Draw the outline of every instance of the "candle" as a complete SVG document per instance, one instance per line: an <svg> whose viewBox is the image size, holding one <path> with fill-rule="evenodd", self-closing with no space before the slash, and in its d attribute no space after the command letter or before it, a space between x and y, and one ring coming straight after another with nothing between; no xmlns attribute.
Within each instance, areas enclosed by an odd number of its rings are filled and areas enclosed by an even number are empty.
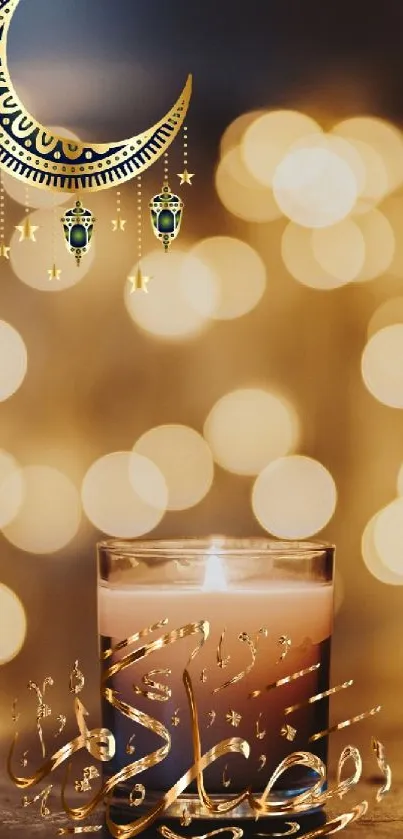
<svg viewBox="0 0 403 839"><path fill-rule="evenodd" d="M107 657L103 664L104 671L135 650L143 649L130 665L113 674L106 683L120 699L146 716L134 722L108 702L104 703L104 724L116 736L116 755L106 770L109 775L167 745L145 720L156 720L169 734L169 745L163 758L131 781L131 786L141 781L150 800L170 789L194 763L194 713L197 717L202 755L230 737L248 742L248 757L241 753L227 753L210 764L203 773L206 792L218 800L235 795L250 787L256 792L263 791L273 771L292 751L310 751L326 763L327 738L309 741L328 727L328 698L306 704L310 698L329 690L329 668L333 610L333 548L310 544L294 545L253 540L245 542L213 540L205 543L104 544L100 549L99 624L102 652L108 651L140 631L155 627L149 634ZM297 766L280 777L275 787L276 796L285 799L313 786L318 777L304 766ZM195 784L187 789L185 795L195 795Z"/></svg>

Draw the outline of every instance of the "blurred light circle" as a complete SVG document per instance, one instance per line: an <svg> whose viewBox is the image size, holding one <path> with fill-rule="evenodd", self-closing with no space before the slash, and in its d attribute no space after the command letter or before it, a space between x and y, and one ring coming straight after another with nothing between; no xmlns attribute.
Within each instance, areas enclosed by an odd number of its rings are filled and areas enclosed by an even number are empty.
<svg viewBox="0 0 403 839"><path fill-rule="evenodd" d="M245 221L256 223L270 222L281 217L281 212L274 198L271 187L265 186L258 182L246 167L239 145L228 151L219 162L216 173L216 190L222 204L231 214Z"/></svg>
<svg viewBox="0 0 403 839"><path fill-rule="evenodd" d="M293 110L279 110L266 113L256 119L245 132L242 143L242 153L247 167L256 180L266 186L272 186L275 173L277 168L293 143L302 137L321 131L320 125L307 115Z"/></svg>
<svg viewBox="0 0 403 839"><path fill-rule="evenodd" d="M6 664L15 658L20 651L25 641L27 626L25 610L20 600L14 592L0 582L0 665Z"/></svg>
<svg viewBox="0 0 403 839"><path fill-rule="evenodd" d="M385 405L395 408L403 408L403 324L395 324L381 330L371 337L366 346L362 358L362 374L366 387L377 400Z"/></svg>
<svg viewBox="0 0 403 839"><path fill-rule="evenodd" d="M310 458L302 456L291 456L277 460L266 467L257 478L252 492L252 503L254 514L261 525L270 533L280 538L291 539L302 539L313 535L324 528L334 514L337 501L337 493L335 483L327 469L320 463Z"/></svg>
<svg viewBox="0 0 403 839"><path fill-rule="evenodd" d="M49 554L61 550L74 538L78 531L81 518L81 507L79 495L73 483L60 471L48 466L29 466L22 470L24 493L22 504L16 517L3 531L9 542L24 551L36 554Z"/></svg>
<svg viewBox="0 0 403 839"><path fill-rule="evenodd" d="M61 292L78 284L86 275L92 266L95 258L96 248L94 242L88 253L82 260L79 268L76 263L75 258L68 252L60 220L64 210L38 210L29 215L31 225L39 227L35 234L36 243L28 240L20 241L20 233L16 229L12 235L10 258L13 271L22 282L34 289L45 292ZM61 272L60 279L50 281L48 272L52 267L54 263ZM25 217L19 223L24 224Z"/></svg>
<svg viewBox="0 0 403 839"><path fill-rule="evenodd" d="M366 526L362 538L362 555L366 566L369 572L378 580L389 585L403 585L403 574L397 574L389 569L383 562L378 552L375 542L375 529L380 515L383 511L379 511L376 515L372 517Z"/></svg>
<svg viewBox="0 0 403 839"><path fill-rule="evenodd" d="M312 230L312 246L313 254L319 264L327 273L344 284L352 281L357 277L364 265L366 252L363 234L357 224L352 219L346 219L331 227Z"/></svg>
<svg viewBox="0 0 403 839"><path fill-rule="evenodd" d="M0 320L0 402L6 400L10 397L19 389L23 382L27 371L27 350L24 341L18 332L7 322Z"/></svg>
<svg viewBox="0 0 403 839"><path fill-rule="evenodd" d="M248 244L238 239L227 237L213 237L202 241L192 248L189 255L203 266L215 280L217 287L217 306L213 314L213 318L225 320L234 319L244 315L255 308L263 296L266 286L266 268L264 262L255 250Z"/></svg>
<svg viewBox="0 0 403 839"><path fill-rule="evenodd" d="M204 435L212 450L215 461L227 471L243 475L257 475L268 462L291 451L296 446L299 435L299 422L294 408L282 398L264 390L254 389L235 390L224 396L215 404L206 421L204 429Z"/></svg>
<svg viewBox="0 0 403 839"><path fill-rule="evenodd" d="M100 530L112 536L126 538L133 538L148 533L158 525L166 512L168 500L168 490L163 476L157 466L145 457L129 452L116 452L102 457L91 466L84 479L82 487L82 499L85 512L92 524Z"/></svg>
<svg viewBox="0 0 403 839"><path fill-rule="evenodd" d="M258 118L265 114L265 110L255 110L241 114L228 126L223 135L221 140L220 147L221 156L225 155L230 151L236 148L242 141L246 131Z"/></svg>
<svg viewBox="0 0 403 839"><path fill-rule="evenodd" d="M387 172L388 184L388 191L395 191L403 182L403 137L400 131L393 125L379 118L365 116L350 118L339 123L332 129L334 133L347 139L362 141L373 148L381 157Z"/></svg>
<svg viewBox="0 0 403 839"><path fill-rule="evenodd" d="M148 293L137 291L132 294L129 282L125 288L125 301L128 312L133 321L144 331L164 339L178 340L198 335L206 329L215 311L217 303L217 286L215 278L207 268L194 257L190 258L187 253L176 249L168 255L160 251L154 251L146 255L141 261L142 274L152 277L148 285ZM134 277L138 269L137 263L130 272Z"/></svg>
<svg viewBox="0 0 403 839"><path fill-rule="evenodd" d="M380 202L388 192L388 173L384 162L380 154L375 149L365 142L357 139L349 138L348 142L349 146L355 150L359 156L363 175L359 179L359 199L354 209L354 213L360 213L365 212L376 204Z"/></svg>
<svg viewBox="0 0 403 839"><path fill-rule="evenodd" d="M376 550L383 564L393 573L400 575L402 584L403 584L403 498L398 498L390 504L380 511L376 519L374 530L374 542Z"/></svg>
<svg viewBox="0 0 403 839"><path fill-rule="evenodd" d="M12 455L0 449L0 528L2 528L10 523L17 515L22 503L24 495L24 488L21 468Z"/></svg>
<svg viewBox="0 0 403 839"><path fill-rule="evenodd" d="M364 263L359 273L355 278L355 282L369 281L375 279L385 273L389 268L393 260L395 249L395 236L391 225L387 218L377 209L373 209L355 218L355 221L361 231L365 244L365 258Z"/></svg>
<svg viewBox="0 0 403 839"><path fill-rule="evenodd" d="M168 490L168 501L167 506L169 510L182 510L190 508L198 504L207 494L211 488L214 477L214 465L211 450L201 435L191 428L181 425L172 425L158 426L150 430L141 437L135 445L134 452L147 458L155 464L164 477Z"/></svg>
<svg viewBox="0 0 403 839"><path fill-rule="evenodd" d="M403 463L399 470L397 482L397 489L398 495L399 495L403 496Z"/></svg>
<svg viewBox="0 0 403 839"><path fill-rule="evenodd" d="M358 186L353 170L340 156L330 149L313 146L290 151L279 164L274 174L273 185L274 196L282 212L291 220L305 227L313 228L330 226L342 220L352 211L358 197Z"/></svg>
<svg viewBox="0 0 403 839"><path fill-rule="evenodd" d="M367 333L369 338L370 337L386 327L397 324L403 324L403 297L394 297L387 300L376 309L369 323Z"/></svg>
<svg viewBox="0 0 403 839"><path fill-rule="evenodd" d="M314 254L312 230L289 221L283 233L281 245L282 257L287 271L299 282L305 286L323 291L332 290L346 284L345 280L327 270L319 263ZM341 262L347 257L343 255Z"/></svg>
<svg viewBox="0 0 403 839"><path fill-rule="evenodd" d="M391 195L383 203L381 209L384 216L390 225L394 235L394 249L393 258L387 269L389 273L398 278L403 280L403 196L399 196Z"/></svg>
<svg viewBox="0 0 403 839"><path fill-rule="evenodd" d="M67 202L72 200L72 196L63 191L41 189L18 179L13 176L6 171L2 171L2 179L5 190L12 199L25 207L27 201L29 207L39 209L47 209L51 207L61 206ZM59 127L53 127L48 130L54 134L75 141L79 141L77 135L67 129Z"/></svg>

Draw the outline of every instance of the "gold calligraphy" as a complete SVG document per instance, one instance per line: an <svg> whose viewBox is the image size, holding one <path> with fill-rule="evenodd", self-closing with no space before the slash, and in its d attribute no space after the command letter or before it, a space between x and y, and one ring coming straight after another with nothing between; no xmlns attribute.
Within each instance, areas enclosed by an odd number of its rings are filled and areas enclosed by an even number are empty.
<svg viewBox="0 0 403 839"><path fill-rule="evenodd" d="M386 760L385 747L373 737L372 742L372 748L376 756L378 766L383 773L385 778L385 784L378 790L376 799L378 803L382 800L385 795L390 791L392 783L392 771Z"/></svg>
<svg viewBox="0 0 403 839"><path fill-rule="evenodd" d="M44 681L41 689L34 681L29 681L28 688L36 693L38 702L36 720L38 734L42 750L42 755L44 759L46 755L46 749L43 734L42 725L42 721L52 714L51 708L45 703L44 699L47 687L52 687L54 683L52 677L47 677Z"/></svg>
<svg viewBox="0 0 403 839"><path fill-rule="evenodd" d="M50 785L37 795L34 798L30 799L25 795L22 800L22 805L24 808L30 806L35 803L39 801L41 802L40 811L42 817L45 818L49 817L50 813L50 809L48 808L47 803L50 793L54 785Z"/></svg>
<svg viewBox="0 0 403 839"><path fill-rule="evenodd" d="M158 675L170 676L172 671L169 669L155 669L143 676L142 681L145 687L145 691L134 685L133 684L133 689L136 695L140 695L153 701L167 702L171 697L171 689L166 685L158 682L153 679L154 676ZM149 690L146 688L152 688Z"/></svg>

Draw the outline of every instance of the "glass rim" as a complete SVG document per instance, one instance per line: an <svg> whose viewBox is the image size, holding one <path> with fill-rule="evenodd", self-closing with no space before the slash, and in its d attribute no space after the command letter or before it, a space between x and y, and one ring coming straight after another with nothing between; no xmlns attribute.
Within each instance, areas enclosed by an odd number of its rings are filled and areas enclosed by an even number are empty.
<svg viewBox="0 0 403 839"><path fill-rule="evenodd" d="M146 558L151 556L169 558L175 558L184 551L187 556L201 557L213 552L222 556L245 556L252 551L254 555L266 555L305 559L309 556L335 551L335 544L325 541L278 540L267 538L263 536L239 537L213 535L209 537L185 537L162 539L122 539L114 538L101 540L97 544L98 551L107 553L111 560L135 555Z"/></svg>

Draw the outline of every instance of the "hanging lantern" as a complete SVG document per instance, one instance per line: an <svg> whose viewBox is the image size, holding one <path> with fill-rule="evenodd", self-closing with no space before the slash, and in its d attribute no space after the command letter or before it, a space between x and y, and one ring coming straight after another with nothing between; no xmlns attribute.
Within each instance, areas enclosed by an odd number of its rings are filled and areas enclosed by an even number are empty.
<svg viewBox="0 0 403 839"><path fill-rule="evenodd" d="M177 237L180 231L183 214L184 204L180 197L173 194L167 181L163 184L162 192L154 197L150 204L152 226L155 235L163 244L166 252L168 251L171 244Z"/></svg>
<svg viewBox="0 0 403 839"><path fill-rule="evenodd" d="M61 220L64 228L64 234L69 252L76 257L77 266L80 266L82 257L86 255L90 248L93 231L96 220L91 211L83 207L82 203L78 200L73 209L67 210L64 216Z"/></svg>

